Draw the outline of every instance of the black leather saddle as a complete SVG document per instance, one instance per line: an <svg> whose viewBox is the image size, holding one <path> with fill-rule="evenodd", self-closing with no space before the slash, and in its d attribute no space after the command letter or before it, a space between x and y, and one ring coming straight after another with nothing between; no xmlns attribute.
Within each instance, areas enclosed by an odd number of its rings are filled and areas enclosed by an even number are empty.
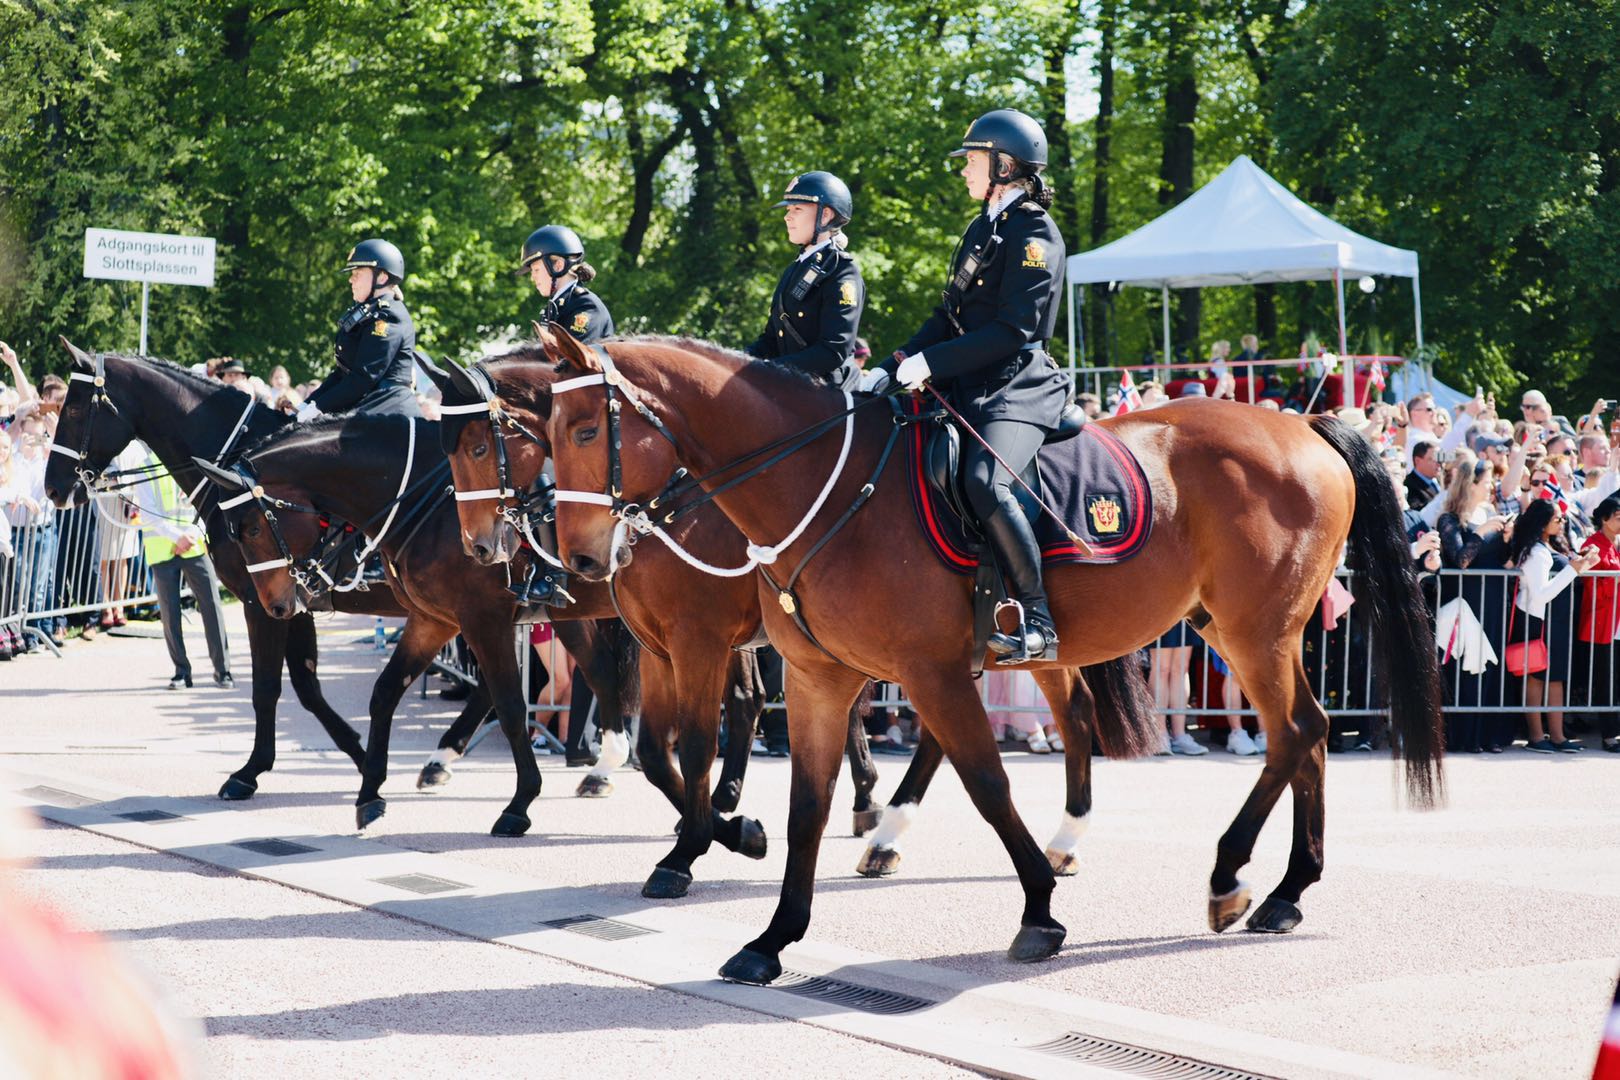
<svg viewBox="0 0 1620 1080"><path fill-rule="evenodd" d="M941 412L935 430L928 435L923 459L926 481L976 539L980 539L978 524L965 494L962 471L962 432ZM1049 445L1071 439L1080 433L1088 419L1083 409L1072 401L1064 409L1058 425L1048 434L1043 445ZM1020 477L1030 490L1044 494L1037 460L1032 458ZM1015 485L1013 490L1027 517L1033 521L1039 515L1039 508L1024 487Z"/></svg>

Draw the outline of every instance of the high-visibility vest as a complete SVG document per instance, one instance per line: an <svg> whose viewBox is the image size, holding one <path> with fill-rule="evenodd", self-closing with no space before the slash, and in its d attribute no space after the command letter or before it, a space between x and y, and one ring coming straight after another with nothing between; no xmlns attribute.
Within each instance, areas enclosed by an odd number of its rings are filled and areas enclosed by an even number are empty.
<svg viewBox="0 0 1620 1080"><path fill-rule="evenodd" d="M147 509L168 519L188 519L193 513L190 503L186 502L178 486L169 475L161 475L150 483L149 489L157 494L158 505ZM175 541L148 528L142 530L143 550L148 566L168 561L176 557ZM200 534L182 558L193 558L206 554L206 540ZM171 520L164 523L171 525L177 523Z"/></svg>

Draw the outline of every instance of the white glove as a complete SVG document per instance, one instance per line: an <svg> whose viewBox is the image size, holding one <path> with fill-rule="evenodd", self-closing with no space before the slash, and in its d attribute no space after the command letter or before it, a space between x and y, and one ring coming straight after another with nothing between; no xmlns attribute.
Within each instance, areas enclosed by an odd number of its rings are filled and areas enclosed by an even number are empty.
<svg viewBox="0 0 1620 1080"><path fill-rule="evenodd" d="M307 401L300 405L295 415L296 422L306 422L312 419L316 416L320 415L321 411L317 405L312 402Z"/></svg>
<svg viewBox="0 0 1620 1080"><path fill-rule="evenodd" d="M881 368L874 368L862 372L858 388L858 392L869 393L878 393L882 391L890 384L891 380L887 371Z"/></svg>
<svg viewBox="0 0 1620 1080"><path fill-rule="evenodd" d="M899 365L896 374L897 380L909 390L918 390L931 377L932 373L924 354L920 352L906 357Z"/></svg>

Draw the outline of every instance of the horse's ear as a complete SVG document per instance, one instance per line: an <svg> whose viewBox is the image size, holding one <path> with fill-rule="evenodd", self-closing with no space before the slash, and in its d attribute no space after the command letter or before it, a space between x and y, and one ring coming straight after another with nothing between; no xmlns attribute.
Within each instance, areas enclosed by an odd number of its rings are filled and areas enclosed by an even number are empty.
<svg viewBox="0 0 1620 1080"><path fill-rule="evenodd" d="M451 376L447 371L440 367L424 352L416 350L414 354L415 362L443 394L451 384Z"/></svg>
<svg viewBox="0 0 1620 1080"><path fill-rule="evenodd" d="M535 333L536 339L543 342L547 339L547 334L543 324L541 322L532 320L531 325Z"/></svg>
<svg viewBox="0 0 1620 1080"><path fill-rule="evenodd" d="M64 336L59 336L59 341L62 346L69 354L75 367L87 372L92 372L94 368L94 362L92 358L74 345Z"/></svg>
<svg viewBox="0 0 1620 1080"><path fill-rule="evenodd" d="M568 333L556 330L548 326L541 328L540 343L549 357L557 362L566 364L574 370L587 374L602 372L602 367L594 352Z"/></svg>
<svg viewBox="0 0 1620 1080"><path fill-rule="evenodd" d="M489 395L468 370L456 362L447 358L445 362L448 367L448 389L453 391L468 402L485 401L489 399Z"/></svg>
<svg viewBox="0 0 1620 1080"><path fill-rule="evenodd" d="M235 471L222 468L203 458L194 456L192 459L195 465L212 481L226 490L247 490L248 485L245 479Z"/></svg>

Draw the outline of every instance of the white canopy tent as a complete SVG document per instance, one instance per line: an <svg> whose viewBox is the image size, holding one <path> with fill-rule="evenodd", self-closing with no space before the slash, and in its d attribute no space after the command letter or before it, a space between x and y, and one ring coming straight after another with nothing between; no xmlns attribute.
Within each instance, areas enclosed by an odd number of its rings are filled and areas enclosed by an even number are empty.
<svg viewBox="0 0 1620 1080"><path fill-rule="evenodd" d="M1161 289L1165 362L1170 363L1169 289L1333 279L1337 298L1339 353L1347 353L1344 299L1344 278L1377 275L1412 279L1417 347L1422 348L1422 324L1417 253L1378 242L1343 227L1297 198L1245 155L1240 155L1212 181L1152 222L1113 242L1067 260L1069 297L1068 340L1071 358L1076 356L1075 289L1081 285L1104 282Z"/></svg>

